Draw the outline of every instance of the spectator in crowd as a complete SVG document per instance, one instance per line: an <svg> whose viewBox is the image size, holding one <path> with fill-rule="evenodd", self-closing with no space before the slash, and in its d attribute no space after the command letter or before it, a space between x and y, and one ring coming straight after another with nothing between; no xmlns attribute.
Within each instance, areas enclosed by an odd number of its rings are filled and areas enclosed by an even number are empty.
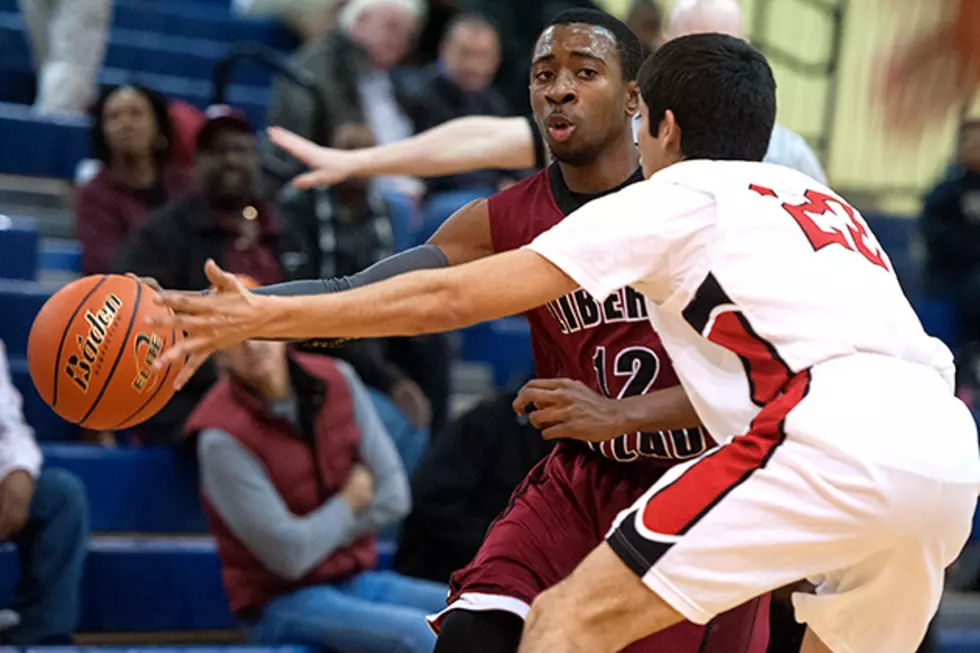
<svg viewBox="0 0 980 653"><path fill-rule="evenodd" d="M721 33L745 39L745 35L740 8L736 0L678 0L674 6L669 17L667 29L667 38L672 39L695 33ZM826 174L818 158L803 138L787 128L777 123L773 129L768 151L765 157L765 162L781 165L803 172L823 184L827 183Z"/></svg>
<svg viewBox="0 0 980 653"><path fill-rule="evenodd" d="M465 0L468 11L484 16L496 26L501 39L502 61L496 80L496 85L511 108L522 111L529 106L528 82L530 75L531 53L540 33L551 18L563 10L571 8L581 8L598 9L591 0Z"/></svg>
<svg viewBox="0 0 980 653"><path fill-rule="evenodd" d="M283 130L271 130L271 142L300 158L314 170L297 180L300 186L337 183L352 176L382 174L409 175L433 177L492 168L515 170L548 165L550 158L532 117L469 116L454 119L420 133L403 141L352 152L323 147ZM823 182L827 178L818 160L803 138L776 124L765 161L793 168ZM740 22L732 24L728 13L710 13L706 8L726 2L737 11L735 0L679 0L671 19L680 17L683 28L711 32L737 28L736 36L742 36Z"/></svg>
<svg viewBox="0 0 980 653"><path fill-rule="evenodd" d="M289 354L284 342L254 341L237 345L214 355L224 376L190 416L184 432L197 438L204 511L216 540L230 609L246 624L250 640L259 643L288 643L350 653L430 653L436 641L424 618L443 607L447 586L373 570L376 563L375 533L382 526L403 518L410 508L408 485L403 466L360 380L347 364L322 356Z"/></svg>
<svg viewBox="0 0 980 653"><path fill-rule="evenodd" d="M624 21L630 29L647 49L648 54L659 48L663 41L663 17L660 9L653 0L632 0Z"/></svg>
<svg viewBox="0 0 980 653"><path fill-rule="evenodd" d="M337 25L323 37L303 48L291 59L290 66L317 81L327 110L325 119L317 125L314 99L308 91L283 78L277 79L273 86L268 117L268 124L284 127L325 145L340 125L350 123L366 124L381 144L395 142L413 134L419 110L418 80L394 68L413 43L426 16L423 0L350 0L339 13ZM382 190L401 199L406 212L420 194L421 183L407 178L383 178ZM266 154L268 164L285 180L301 171L302 165L272 148Z"/></svg>
<svg viewBox="0 0 980 653"><path fill-rule="evenodd" d="M926 281L931 294L951 299L956 307L959 335L964 344L965 365L957 366L970 376L967 368L977 362L975 350L980 344L980 121L966 121L960 128L955 164L945 178L926 195L920 224L926 247Z"/></svg>
<svg viewBox="0 0 980 653"><path fill-rule="evenodd" d="M501 391L486 399L453 422L436 438L412 477L413 508L402 527L395 563L395 570L405 575L446 583L453 572L469 563L477 552L491 523L506 507L514 490L533 467L551 451L555 442L545 440L525 419L516 417L512 404L516 392Z"/></svg>
<svg viewBox="0 0 980 653"><path fill-rule="evenodd" d="M303 192L287 185L280 194L280 209L283 228L282 261L287 280L325 278L353 274L392 254L392 234L388 205L367 178L354 178L332 187L322 187ZM450 358L446 334L428 334L414 337L354 341L333 352L351 363L367 384L388 395L416 427L429 426L435 433L445 422L449 394ZM372 146L375 138L365 126L350 124L338 129L334 145L339 149L351 150Z"/></svg>
<svg viewBox="0 0 980 653"><path fill-rule="evenodd" d="M11 646L70 645L80 612L80 589L88 537L86 492L77 477L62 469L42 468L42 456L30 427L25 423L21 408L21 397L13 385L4 348L0 340L0 542L13 542L17 548L20 561L20 580L7 621L16 624L0 633L0 644Z"/></svg>
<svg viewBox="0 0 980 653"><path fill-rule="evenodd" d="M459 117L476 115L505 116L509 113L502 97L490 84L500 64L500 44L496 30L485 18L470 14L464 14L454 19L444 35L440 50L440 60L427 67L423 74L423 101L425 109L420 120L416 125L420 129L427 129ZM485 170L426 180L426 204L422 213L420 228L413 233L412 245L424 243L450 215L469 202L497 192L503 185L514 181L514 175L495 170Z"/></svg>
<svg viewBox="0 0 980 653"><path fill-rule="evenodd" d="M78 188L75 197L75 230L82 247L82 270L86 275L105 272L114 253L132 231L143 225L151 211L189 191L191 180L181 168L171 165L170 156L174 135L166 98L145 87L121 86L106 89L94 107L91 134L91 151L101 165L101 170L89 181Z"/></svg>
<svg viewBox="0 0 980 653"><path fill-rule="evenodd" d="M109 267L111 272L130 272L155 279L164 288L176 290L201 290L210 286L202 268L209 258L222 262L233 272L249 274L264 284L275 283L281 279L278 224L272 209L259 195L261 173L257 141L251 126L243 114L227 106L209 108L208 119L197 136L197 190L158 209L120 248ZM184 420L216 378L213 367L209 365L202 368L187 385L158 414L135 429L142 443L162 443L174 441Z"/></svg>
<svg viewBox="0 0 980 653"><path fill-rule="evenodd" d="M44 114L83 115L96 94L96 80L104 57L113 0L19 0L32 47L37 79L36 109Z"/></svg>
<svg viewBox="0 0 980 653"><path fill-rule="evenodd" d="M439 57L443 38L448 27L452 22L462 11L467 0L426 0L427 7L425 24L420 33L415 51L410 53L406 60L407 64L419 66L425 66L436 61Z"/></svg>

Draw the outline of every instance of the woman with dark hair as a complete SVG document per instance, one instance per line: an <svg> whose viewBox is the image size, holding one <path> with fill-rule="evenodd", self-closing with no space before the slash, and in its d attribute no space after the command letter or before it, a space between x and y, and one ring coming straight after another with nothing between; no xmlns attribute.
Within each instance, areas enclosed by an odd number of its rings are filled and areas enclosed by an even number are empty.
<svg viewBox="0 0 980 653"><path fill-rule="evenodd" d="M82 272L88 274L104 272L113 253L133 229L143 224L152 210L181 195L189 188L191 177L171 162L171 149L174 139L167 98L145 87L127 85L105 89L92 110L91 148L93 156L102 163L102 169L93 179L77 190L75 198L76 237L82 244Z"/></svg>

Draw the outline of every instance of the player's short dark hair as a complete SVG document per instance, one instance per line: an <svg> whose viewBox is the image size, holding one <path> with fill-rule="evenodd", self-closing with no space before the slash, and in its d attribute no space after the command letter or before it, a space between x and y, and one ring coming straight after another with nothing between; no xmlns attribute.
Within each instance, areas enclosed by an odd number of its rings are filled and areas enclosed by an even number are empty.
<svg viewBox="0 0 980 653"><path fill-rule="evenodd" d="M633 32L621 21L615 17L605 12L593 9L579 8L575 8L562 11L555 15L544 28L560 25L583 24L603 28L611 32L615 39L623 77L627 81L635 80L643 61L643 46Z"/></svg>
<svg viewBox="0 0 980 653"><path fill-rule="evenodd" d="M775 82L771 68L763 55L744 40L721 34L695 34L671 40L656 51L643 65L639 74L640 93L649 111L649 129L655 137L667 109L672 111L681 130L681 152L686 158L761 161L767 152L776 116Z"/></svg>
<svg viewBox="0 0 980 653"><path fill-rule="evenodd" d="M159 162L164 162L169 156L174 138L173 127L169 112L169 102L165 96L149 88L134 84L125 84L107 86L102 88L98 99L89 111L93 121L90 133L90 147L92 156L106 165L111 163L112 153L106 140L104 128L104 109L109 98L117 91L123 89L130 89L144 96L148 101L154 114L160 139L155 153Z"/></svg>

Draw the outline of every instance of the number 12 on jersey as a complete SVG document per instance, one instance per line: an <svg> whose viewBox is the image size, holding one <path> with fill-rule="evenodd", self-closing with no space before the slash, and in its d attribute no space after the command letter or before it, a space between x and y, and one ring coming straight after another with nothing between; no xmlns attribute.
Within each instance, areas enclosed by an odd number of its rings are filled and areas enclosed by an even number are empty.
<svg viewBox="0 0 980 653"><path fill-rule="evenodd" d="M648 457L664 459L688 459L701 454L707 448L707 441L700 429L683 429L674 431L628 433L610 441L590 444L593 449L610 458L620 461L632 461L639 457ZM618 394L610 393L606 346L598 346L593 356L593 363L597 376L599 387L604 395L618 400L647 393L654 385L660 370L660 360L655 352L643 346L628 347L619 351L612 363L612 376L624 380Z"/></svg>

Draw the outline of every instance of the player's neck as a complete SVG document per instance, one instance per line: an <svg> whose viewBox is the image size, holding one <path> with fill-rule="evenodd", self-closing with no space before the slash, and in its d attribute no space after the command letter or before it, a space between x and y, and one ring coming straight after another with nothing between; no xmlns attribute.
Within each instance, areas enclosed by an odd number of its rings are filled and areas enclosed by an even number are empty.
<svg viewBox="0 0 980 653"><path fill-rule="evenodd" d="M575 193L598 193L614 188L627 180L636 170L639 164L639 155L634 143L631 133L626 133L624 137L609 146L592 163L581 166L574 166L559 162L563 178L569 190Z"/></svg>

